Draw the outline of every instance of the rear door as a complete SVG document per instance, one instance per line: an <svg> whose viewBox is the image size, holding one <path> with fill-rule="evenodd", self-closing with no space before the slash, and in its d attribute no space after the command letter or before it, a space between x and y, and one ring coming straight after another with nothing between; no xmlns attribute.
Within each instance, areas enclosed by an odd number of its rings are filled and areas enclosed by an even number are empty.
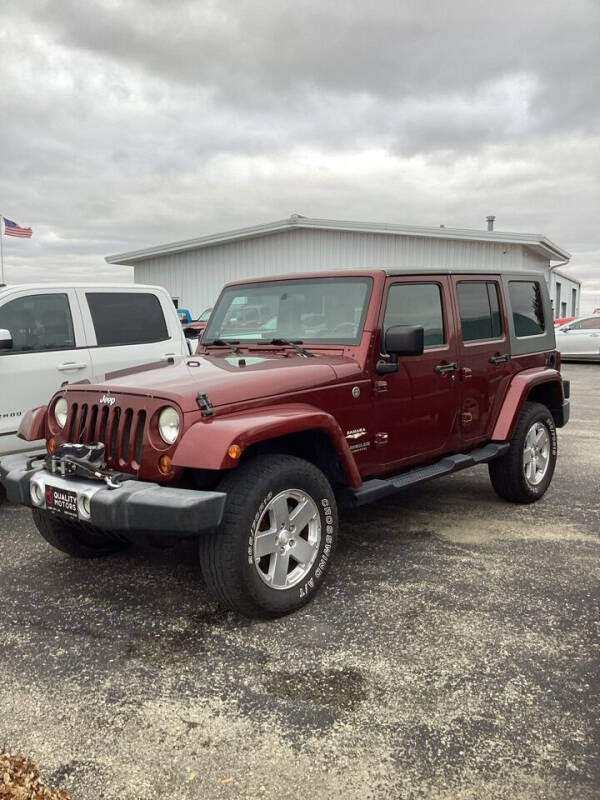
<svg viewBox="0 0 600 800"><path fill-rule="evenodd" d="M108 372L154 362L182 354L181 343L183 336L178 318L171 308L165 306L169 299L151 291L132 286L115 289L107 287L77 289L79 296L90 347L94 375L101 376ZM179 327L176 331L173 327L174 323Z"/></svg>
<svg viewBox="0 0 600 800"><path fill-rule="evenodd" d="M82 320L74 289L57 289L20 290L5 296L0 303L0 328L8 329L12 336L12 349L0 350L0 453L14 452L32 447L31 443L26 443L16 438L16 433L22 417L27 410L47 403L63 382L82 380L91 376L91 361L85 338Z"/></svg>
<svg viewBox="0 0 600 800"><path fill-rule="evenodd" d="M507 390L513 370L510 358L510 344L501 282L497 276L452 276L454 288L459 331L458 350L460 401L459 430L462 442L473 445L489 438L497 412Z"/></svg>
<svg viewBox="0 0 600 800"><path fill-rule="evenodd" d="M458 391L454 313L449 291L449 280L447 276L403 277L389 279L381 317L381 332L394 325L422 325L425 330L425 352L419 356L399 358L398 371L383 375L375 381L377 428L375 443L378 453L380 472L388 471L414 462L432 460L435 456L453 449L457 431Z"/></svg>

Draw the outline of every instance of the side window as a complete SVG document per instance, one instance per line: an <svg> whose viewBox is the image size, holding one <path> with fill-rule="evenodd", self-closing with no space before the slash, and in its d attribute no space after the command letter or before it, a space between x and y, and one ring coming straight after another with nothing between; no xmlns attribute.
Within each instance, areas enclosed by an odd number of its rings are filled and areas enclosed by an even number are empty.
<svg viewBox="0 0 600 800"><path fill-rule="evenodd" d="M541 288L538 281L509 281L509 293L516 337L525 337L538 335L544 333L545 329L544 309Z"/></svg>
<svg viewBox="0 0 600 800"><path fill-rule="evenodd" d="M502 322L500 312L498 289L497 283L490 281L462 281L457 284L457 289L462 331L462 337L464 342L499 338L502 334Z"/></svg>
<svg viewBox="0 0 600 800"><path fill-rule="evenodd" d="M12 349L3 351L4 354L19 352L37 352L47 350L73 349L76 345L68 296L64 294L53 293L32 295L16 298L0 307L0 328L8 329L12 335L13 343Z"/></svg>
<svg viewBox="0 0 600 800"><path fill-rule="evenodd" d="M424 342L426 347L440 345L445 343L441 287L436 283L418 283L412 284L400 283L391 285L389 290L384 321L384 329L394 325L416 325L423 326L425 331Z"/></svg>
<svg viewBox="0 0 600 800"><path fill-rule="evenodd" d="M584 330L595 329L600 329L600 314L599 316L591 317L582 321L579 325L579 328Z"/></svg>
<svg viewBox="0 0 600 800"><path fill-rule="evenodd" d="M94 325L98 346L129 345L162 341L169 337L160 301L155 295L148 293L87 292L86 296Z"/></svg>

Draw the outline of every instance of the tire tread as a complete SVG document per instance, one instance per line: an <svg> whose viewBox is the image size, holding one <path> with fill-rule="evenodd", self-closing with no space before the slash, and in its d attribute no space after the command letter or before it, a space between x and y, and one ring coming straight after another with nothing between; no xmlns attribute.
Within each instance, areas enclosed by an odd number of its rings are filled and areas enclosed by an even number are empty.
<svg viewBox="0 0 600 800"><path fill-rule="evenodd" d="M199 544L201 570L205 581L211 593L220 604L228 609L237 611L248 617L267 617L280 616L282 612L278 607L263 600L259 603L246 588L240 566L240 529L248 526L248 498L258 485L265 487L284 470L292 469L301 480L303 474L324 481L331 491L326 478L313 464L297 457L283 454L258 456L237 468L223 479L218 490L226 493L228 497L221 525L215 533L201 536Z"/></svg>
<svg viewBox="0 0 600 800"><path fill-rule="evenodd" d="M56 549L70 556L77 558L99 558L121 550L126 547L125 543L107 535L103 538L100 532L94 533L91 543L85 541L86 534L90 536L84 528L76 522L71 522L54 517L50 512L35 508L32 511L34 524L41 535L48 543Z"/></svg>
<svg viewBox="0 0 600 800"><path fill-rule="evenodd" d="M557 456L553 456L553 461L544 480L547 484L543 492L535 495L528 491L523 478L521 461L522 455L522 443L527 432L537 417L545 416L550 421L551 433L555 435L554 425L550 411L545 405L536 402L526 401L516 426L508 451L505 455L490 462L488 466L490 479L495 492L502 498L510 502L521 503L525 504L534 502L542 497L551 481Z"/></svg>

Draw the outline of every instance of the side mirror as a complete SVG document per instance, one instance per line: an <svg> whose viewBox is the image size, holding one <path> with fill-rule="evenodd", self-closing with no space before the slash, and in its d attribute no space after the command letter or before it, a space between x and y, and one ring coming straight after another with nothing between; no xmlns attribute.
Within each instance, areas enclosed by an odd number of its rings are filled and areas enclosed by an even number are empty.
<svg viewBox="0 0 600 800"><path fill-rule="evenodd" d="M12 336L9 330L5 329L0 329L0 350L8 350L12 349L13 345L13 341Z"/></svg>
<svg viewBox="0 0 600 800"><path fill-rule="evenodd" d="M377 372L381 374L396 371L398 367L397 361L399 356L415 356L423 354L424 350L424 330L423 326L406 325L396 325L388 328L385 332L383 339L384 350L391 356L390 362L380 360L377 365Z"/></svg>

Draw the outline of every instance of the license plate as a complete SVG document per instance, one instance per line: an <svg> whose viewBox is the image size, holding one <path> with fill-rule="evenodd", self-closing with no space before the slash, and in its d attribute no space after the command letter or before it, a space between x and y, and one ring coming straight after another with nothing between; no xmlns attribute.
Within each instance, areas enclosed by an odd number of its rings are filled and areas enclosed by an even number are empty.
<svg viewBox="0 0 600 800"><path fill-rule="evenodd" d="M69 517L78 518L77 501L77 492L58 488L50 485L46 485L45 494L45 500L47 509Z"/></svg>

